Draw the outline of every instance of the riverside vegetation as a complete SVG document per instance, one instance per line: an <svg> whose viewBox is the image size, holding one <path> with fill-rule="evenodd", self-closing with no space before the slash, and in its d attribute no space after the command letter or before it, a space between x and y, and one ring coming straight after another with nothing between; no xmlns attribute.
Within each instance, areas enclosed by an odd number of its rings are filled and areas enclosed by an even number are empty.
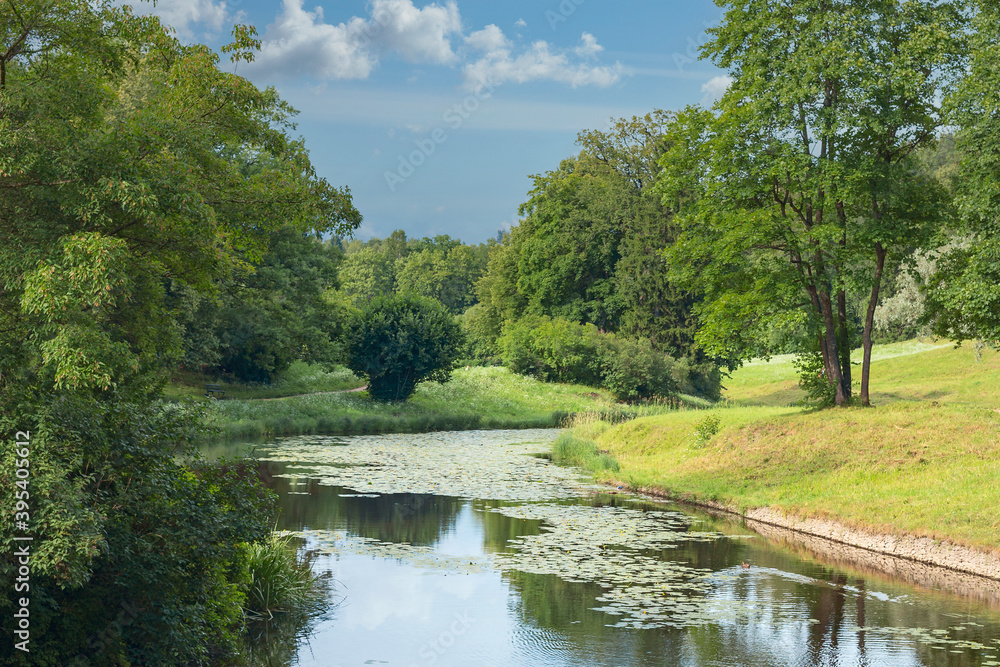
<svg viewBox="0 0 1000 667"><path fill-rule="evenodd" d="M555 443L556 458L589 467L600 480L655 490L684 500L717 502L739 510L768 506L799 517L832 519L849 526L882 533L932 538L1000 554L1000 520L995 510L1000 502L1000 389L1000 353L947 344L913 341L874 348L872 373L881 391L872 394L875 409L814 410L791 404L805 395L797 386L796 370L787 356L749 364L732 375L722 404L710 410L684 411L640 418L618 425L585 414ZM704 438L706 420L718 420L717 433Z"/></svg>
<svg viewBox="0 0 1000 667"><path fill-rule="evenodd" d="M548 383L513 373L504 367L474 367L456 370L448 383L427 382L419 386L411 399L404 403L381 403L370 400L365 392L338 391L330 388L349 383L343 371L329 373L303 365L297 367L287 383L258 389L265 397L286 390L293 394L282 398L265 400L254 398L212 401L205 418L212 437L233 440L289 435L314 434L363 434L495 428L541 428L562 426L566 419L577 413L599 414L612 422L672 410L680 406L707 407L712 403L698 397L681 395L674 400L635 405L618 403L610 392L581 385ZM197 391L194 386L174 385L175 395ZM253 396L257 389L236 384L238 394ZM329 378L331 385L312 384L304 378ZM295 395L306 386L320 391L304 395Z"/></svg>

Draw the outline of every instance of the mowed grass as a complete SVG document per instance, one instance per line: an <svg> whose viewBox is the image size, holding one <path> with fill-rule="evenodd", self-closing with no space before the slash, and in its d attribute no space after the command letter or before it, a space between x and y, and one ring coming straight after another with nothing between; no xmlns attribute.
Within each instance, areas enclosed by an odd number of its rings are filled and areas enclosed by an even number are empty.
<svg viewBox="0 0 1000 667"><path fill-rule="evenodd" d="M362 387L364 382L343 366L328 370L319 365L296 361L279 377L271 384L253 384L222 381L201 373L182 371L175 373L164 392L165 398L170 399L204 396L206 384L218 384L226 392L224 400L239 399L258 399L283 397L333 391L342 391Z"/></svg>
<svg viewBox="0 0 1000 667"><path fill-rule="evenodd" d="M586 386L550 384L514 374L504 368L475 367L455 371L452 381L443 384L434 382L421 384L410 400L397 404L382 404L369 399L367 392L339 393L322 393L269 400L229 400L213 401L208 417L209 425L217 428L219 437L231 439L307 434L352 434L507 428L559 427L570 414L586 411L614 414L626 408L617 404L607 392Z"/></svg>
<svg viewBox="0 0 1000 667"><path fill-rule="evenodd" d="M975 360L975 355L970 345L956 352L952 343L945 341L925 339L878 346L873 350L871 376L872 400L880 400L906 398L919 398L919 393L928 380L940 384L944 379L941 366L969 367ZM724 380L724 399L732 404L775 406L790 405L800 401L806 396L798 386L798 375L793 365L794 355L778 355L767 361L759 360L750 361ZM860 384L861 350L855 350L852 356L855 392ZM993 369L997 369L998 357L992 354ZM900 395L901 385L912 385ZM933 362L928 353L938 353ZM991 353L987 352L982 357L988 358Z"/></svg>
<svg viewBox="0 0 1000 667"><path fill-rule="evenodd" d="M728 385L726 406L707 411L684 411L643 418L617 425L594 421L578 425L566 438L575 438L574 447L610 457L618 466L596 466L599 478L638 487L652 487L681 498L716 501L740 509L770 507L803 517L829 518L854 527L886 533L928 537L1000 553L1000 431L1000 353L983 350L978 361L971 345L957 349L925 343L909 343L880 349L872 368L873 407L812 411L776 402L795 377L789 359L742 368ZM710 415L719 418L720 430L706 442L698 442L696 426Z"/></svg>

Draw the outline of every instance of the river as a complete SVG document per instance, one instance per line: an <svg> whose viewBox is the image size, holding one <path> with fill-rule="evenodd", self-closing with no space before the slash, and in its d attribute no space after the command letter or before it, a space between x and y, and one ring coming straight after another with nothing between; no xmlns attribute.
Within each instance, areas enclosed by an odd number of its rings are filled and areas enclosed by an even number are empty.
<svg viewBox="0 0 1000 667"><path fill-rule="evenodd" d="M544 456L556 434L552 431L483 431L413 435L287 438L255 448L263 478L280 496L279 528L295 536L314 557L314 568L329 575L333 608L281 651L261 651L267 658L256 664L318 666L638 666L667 665L772 666L1000 666L1000 602L995 582L924 572L921 584L824 557L773 536L765 537L732 520L592 485L575 469L553 465Z"/></svg>

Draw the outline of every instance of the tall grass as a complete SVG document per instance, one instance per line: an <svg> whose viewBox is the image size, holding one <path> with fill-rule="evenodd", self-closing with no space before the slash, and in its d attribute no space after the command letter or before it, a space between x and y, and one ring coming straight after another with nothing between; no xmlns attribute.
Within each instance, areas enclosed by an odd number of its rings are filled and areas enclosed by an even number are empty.
<svg viewBox="0 0 1000 667"><path fill-rule="evenodd" d="M301 556L289 538L272 534L266 541L248 545L248 569L247 594L244 613L250 620L271 619L278 614L314 614L324 609L328 600L329 590L326 578L313 573L309 556Z"/></svg>

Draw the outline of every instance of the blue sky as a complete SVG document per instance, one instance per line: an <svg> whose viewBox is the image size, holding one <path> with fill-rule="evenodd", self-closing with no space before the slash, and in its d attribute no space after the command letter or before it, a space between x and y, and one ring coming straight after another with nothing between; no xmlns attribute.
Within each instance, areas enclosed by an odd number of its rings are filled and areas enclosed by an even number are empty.
<svg viewBox="0 0 1000 667"><path fill-rule="evenodd" d="M570 0L492 2L464 0L423 4L420 0L358 0L318 3L314 0L159 0L155 8L147 3L134 3L142 11L159 14L183 39L218 46L226 42L234 21L256 25L264 44L254 63L237 69L261 87L272 86L301 113L296 122L319 173L335 185L348 185L365 220L358 237L385 236L398 227L417 237L447 234L467 242L480 242L517 223L517 209L531 186L530 175L558 168L559 161L577 153L576 134L583 129L607 129L610 119L709 101L726 86L723 74L710 63L696 60L697 46L706 41L705 27L719 23L722 10L709 0L677 2Z"/></svg>

